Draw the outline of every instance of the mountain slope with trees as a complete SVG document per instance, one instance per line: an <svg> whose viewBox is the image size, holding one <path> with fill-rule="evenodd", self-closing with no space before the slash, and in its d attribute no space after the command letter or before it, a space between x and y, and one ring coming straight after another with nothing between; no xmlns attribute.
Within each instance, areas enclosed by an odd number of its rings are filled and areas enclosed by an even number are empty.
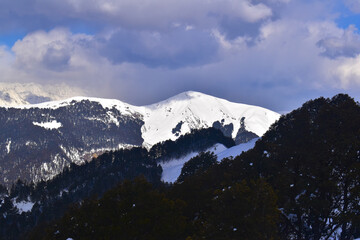
<svg viewBox="0 0 360 240"><path fill-rule="evenodd" d="M233 159L225 159L219 164L215 164L194 174L185 175L183 181L166 188L157 188L154 192L162 194L170 202L179 202L178 207L173 215L185 220L186 227L178 228L177 236L171 239L308 239L312 240L329 239L337 239L346 240L360 237L360 186L360 105L347 95L340 94L330 99L321 98L309 101L300 108L282 117L256 144L254 148ZM105 206L101 206L100 202L110 200L106 197L92 205L95 213L91 213L81 206L69 211L66 217L45 227L47 236L34 232L32 236L57 239L55 234L58 230L63 237L73 237L70 226L77 225L75 239L83 239L87 232L87 224L97 226L98 214L103 217ZM101 226L92 229L101 238L116 239L116 229L124 229L123 215L120 215L112 221L114 228L106 230L107 236ZM134 224L132 228L140 228L142 232L142 222L133 222L138 215L128 210L125 214L131 214L126 219ZM142 219L149 222L156 221L158 214L154 213ZM115 203L121 205L130 198L123 194L123 198L115 199ZM134 236L125 236L124 239L145 239L141 234ZM169 236L173 236L170 230L182 223L168 224L172 226L167 228ZM157 233L156 227L148 227L149 235ZM145 210L152 204L144 201L142 206ZM196 172L197 164L190 172ZM120 190L112 190L111 195ZM136 183L124 183L136 186ZM71 216L77 220L71 222ZM122 189L125 185L121 185L118 189ZM153 208L159 209L159 205Z"/></svg>
<svg viewBox="0 0 360 240"><path fill-rule="evenodd" d="M58 218L63 215L67 208L72 204L78 203L88 198L96 198L100 197L107 191L126 179L130 180L142 175L155 186L161 185L161 175L162 171L159 161L163 161L167 155L172 156L182 156L194 151L200 152L218 143L231 147L235 145L234 141L230 138L224 136L220 130L212 128L207 129L195 130L190 133L180 137L175 142L171 141L167 141L158 144L152 149L148 150L144 148L138 147L107 152L80 166L73 164L68 168L51 180L38 183L27 183L20 180L15 183L8 192L6 188L0 185L0 239L16 239L22 234L29 230L34 226L39 223L52 220ZM25 210L22 207L27 205L29 209Z"/></svg>
<svg viewBox="0 0 360 240"><path fill-rule="evenodd" d="M280 118L256 144L254 148L232 160L224 161L219 167L223 171L217 171L218 181L229 182L237 182L244 179L262 178L274 189L278 197L278 205L281 212L279 224L279 232L282 239L348 239L360 237L360 211L360 189L359 185L360 179L360 105L347 95L340 94L330 99L320 98L309 101L300 108Z"/></svg>

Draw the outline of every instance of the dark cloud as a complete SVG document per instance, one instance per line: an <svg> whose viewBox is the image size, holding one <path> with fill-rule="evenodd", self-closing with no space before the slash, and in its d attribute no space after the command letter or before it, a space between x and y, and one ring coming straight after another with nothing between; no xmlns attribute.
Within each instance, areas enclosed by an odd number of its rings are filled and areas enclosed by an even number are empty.
<svg viewBox="0 0 360 240"><path fill-rule="evenodd" d="M206 64L217 60L217 53L219 45L214 37L210 32L181 29L179 28L167 33L163 33L144 31L130 31L122 30L118 31L111 36L109 40L102 40L101 54L110 60L115 64L126 62L143 64L149 67L161 67L176 68Z"/></svg>
<svg viewBox="0 0 360 240"><path fill-rule="evenodd" d="M356 57L360 52L360 37L357 32L359 31L353 26L350 26L348 29L344 30L342 35L338 37L330 37L320 40L317 44L322 50L322 55L330 58L345 57Z"/></svg>
<svg viewBox="0 0 360 240"><path fill-rule="evenodd" d="M43 57L43 63L46 67L47 68L56 71L62 71L66 70L69 66L69 63L71 56L70 52L63 49L58 50L60 49L49 48L46 52Z"/></svg>
<svg viewBox="0 0 360 240"><path fill-rule="evenodd" d="M336 38L328 38L326 39L320 40L317 45L323 49L322 55L330 58L345 57L356 57L360 52L360 42L354 43L355 42L349 43L347 43L342 40L344 39Z"/></svg>
<svg viewBox="0 0 360 240"><path fill-rule="evenodd" d="M9 32L18 31L22 31L26 32L31 31L42 29L49 29L58 24L62 22L65 23L58 14L64 9L55 7L54 1L50 1L24 0L2 0L0 3L0 33L5 34ZM65 20L70 23L71 21ZM62 18L63 20L68 18Z"/></svg>
<svg viewBox="0 0 360 240"><path fill-rule="evenodd" d="M260 29L260 27L263 22L264 21L261 21L253 23L244 21L241 19L235 18L231 18L227 16L223 16L221 21L220 23L220 27L222 31L225 35L227 39L232 40L238 37L246 36L249 37L254 38L258 36Z"/></svg>
<svg viewBox="0 0 360 240"><path fill-rule="evenodd" d="M2 0L0 3L0 32L12 31L17 28L24 29L31 31L41 29L48 30L55 26L65 26L70 28L76 22L81 22L86 25L101 26L105 28L111 26L131 29L150 30L169 30L174 22L192 24L203 27L209 27L214 24L215 19L211 17L211 13L215 13L220 16L235 16L251 22L266 18L271 14L271 10L265 3L251 3L247 0L240 0L236 1L228 0L215 0L211 1L203 0L185 0L181 1L173 0L152 0L151 2L140 0L123 0L119 1L105 0L64 0L60 1L54 0Z"/></svg>

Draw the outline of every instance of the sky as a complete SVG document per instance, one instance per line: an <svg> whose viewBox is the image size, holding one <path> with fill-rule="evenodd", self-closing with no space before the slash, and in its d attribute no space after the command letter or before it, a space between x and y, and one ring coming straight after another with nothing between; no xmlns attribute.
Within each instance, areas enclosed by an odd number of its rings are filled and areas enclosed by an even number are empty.
<svg viewBox="0 0 360 240"><path fill-rule="evenodd" d="M0 0L0 82L33 82L41 84L54 84L63 83L88 91L91 96L97 97L114 98L136 105L150 104L188 90L198 91L237 102L257 105L281 112L289 111L300 106L304 102L321 96L330 97L338 93L346 93L360 101L360 0L159 0Z"/></svg>

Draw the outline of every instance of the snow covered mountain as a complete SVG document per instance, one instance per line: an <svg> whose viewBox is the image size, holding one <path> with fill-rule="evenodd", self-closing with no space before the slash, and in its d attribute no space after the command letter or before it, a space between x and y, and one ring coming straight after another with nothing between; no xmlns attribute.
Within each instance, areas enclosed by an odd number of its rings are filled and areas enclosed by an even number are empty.
<svg viewBox="0 0 360 240"><path fill-rule="evenodd" d="M67 86L66 84L44 85L33 83L12 83L0 82L0 106L15 106L29 104L34 104L43 102L59 100L81 95L87 95L83 90L76 88Z"/></svg>
<svg viewBox="0 0 360 240"><path fill-rule="evenodd" d="M246 142L265 133L271 124L279 118L279 114L264 108L243 104L235 103L198 92L189 91L180 94L161 102L148 106L135 108L143 115L145 124L142 128L142 134L145 145L152 145L158 142L168 139L175 140L178 136L189 132L194 129L213 127L221 129L225 135L232 137L237 143Z"/></svg>
<svg viewBox="0 0 360 240"><path fill-rule="evenodd" d="M41 179L49 179L61 172L63 168L71 163L81 164L97 154L109 150L135 146L144 146L148 148L157 143L168 139L175 140L181 135L188 133L193 129L212 127L220 129L225 135L230 136L238 143L246 142L261 135L278 119L280 115L264 108L242 104L234 103L197 92L185 92L158 103L146 106L135 106L116 100L80 97L71 98L66 100L49 102L39 104L10 107L0 107L0 124L2 128L0 132L0 172L2 172L0 183L8 185L19 178L27 180L39 181Z"/></svg>

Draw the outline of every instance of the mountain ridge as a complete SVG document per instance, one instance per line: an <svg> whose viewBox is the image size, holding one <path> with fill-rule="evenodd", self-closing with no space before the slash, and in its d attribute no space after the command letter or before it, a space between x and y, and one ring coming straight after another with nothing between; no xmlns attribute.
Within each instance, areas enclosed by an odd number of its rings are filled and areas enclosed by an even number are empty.
<svg viewBox="0 0 360 240"><path fill-rule="evenodd" d="M141 146L149 148L155 144L167 140L175 140L179 137L196 129L213 127L221 130L223 134L234 139L237 143L246 142L263 134L281 115L263 108L244 104L235 103L198 92L188 91L154 104L143 106L134 106L115 99L108 99L85 97L74 97L64 100L48 102L32 105L25 105L14 107L0 107L0 123L3 129L0 133L0 170L4 173L0 183L9 184L19 178L36 181L43 179L50 179L71 163L81 164L90 159L94 153L102 153L106 151L135 146Z"/></svg>
<svg viewBox="0 0 360 240"><path fill-rule="evenodd" d="M85 95L88 93L84 90L76 87L71 87L64 83L60 84L44 85L33 83L20 83L0 82L0 106L7 107L30 104L34 104L48 101L52 101L59 100L67 98L78 95Z"/></svg>
<svg viewBox="0 0 360 240"><path fill-rule="evenodd" d="M232 125L233 130L231 137L236 138L237 131L241 128L241 118L244 117L244 120L245 130L255 133L257 136L261 136L275 120L279 118L279 114L267 109L257 106L233 102L196 91L186 91L159 102L142 106L137 106L129 104L120 100L114 99L99 98L78 96L58 101L53 101L35 104L15 106L10 108L24 109L37 108L45 109L48 108L55 109L70 105L75 102L87 101L100 103L104 108L110 109L114 107L122 113L128 115L137 114L141 114L145 123L142 129L143 135L145 142L145 146L150 147L157 143L168 139L175 140L177 136L170 135L170 131L179 123L178 135L188 133L196 125L200 125L200 127L211 127L213 123L220 120L225 120L220 125ZM248 124L245 123L248 119L253 117L253 115L258 115L259 119L263 115L264 123L257 121L253 121ZM181 114L189 119L188 126L183 126ZM205 112L203 108L208 105L212 105ZM164 122L168 122L170 119L171 125L164 125ZM201 122L201 119L210 119L212 120ZM175 108L176 112L171 115L171 111ZM162 128L163 132L159 134L158 129ZM218 112L222 112L223 117L219 116ZM155 132L153 126L157 124ZM159 116L165 116L162 120ZM236 113L232 114L233 110Z"/></svg>

